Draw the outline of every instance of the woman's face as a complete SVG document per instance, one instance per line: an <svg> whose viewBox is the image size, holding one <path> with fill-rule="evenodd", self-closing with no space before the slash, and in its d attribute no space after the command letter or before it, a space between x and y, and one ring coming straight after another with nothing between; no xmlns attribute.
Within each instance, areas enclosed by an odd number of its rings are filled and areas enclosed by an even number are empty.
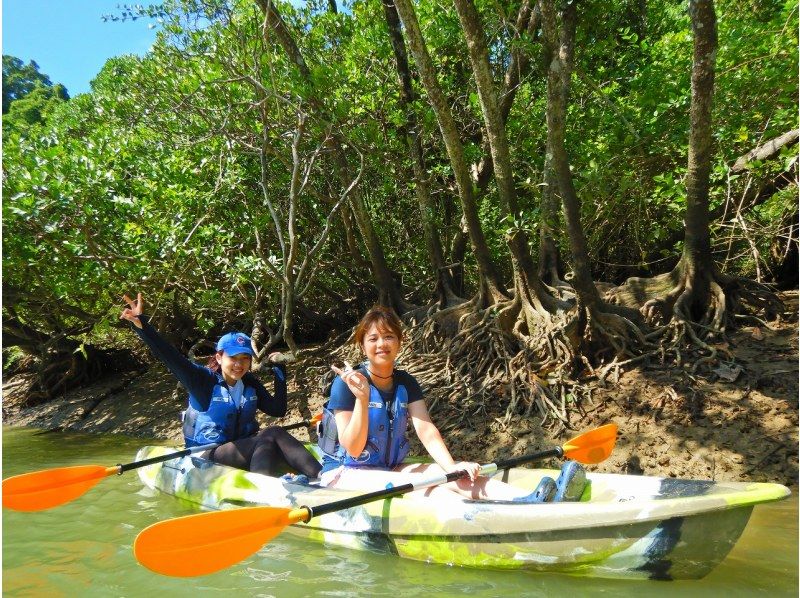
<svg viewBox="0 0 800 598"><path fill-rule="evenodd" d="M251 366L251 356L245 353L243 353L231 356L224 352L217 352L216 357L217 363L219 363L222 374L226 381L230 384L235 383L243 377L249 370Z"/></svg>
<svg viewBox="0 0 800 598"><path fill-rule="evenodd" d="M393 366L400 349L400 339L396 333L390 329L386 328L379 328L377 324L373 324L367 331L362 342L362 348L366 356L370 363L376 366Z"/></svg>

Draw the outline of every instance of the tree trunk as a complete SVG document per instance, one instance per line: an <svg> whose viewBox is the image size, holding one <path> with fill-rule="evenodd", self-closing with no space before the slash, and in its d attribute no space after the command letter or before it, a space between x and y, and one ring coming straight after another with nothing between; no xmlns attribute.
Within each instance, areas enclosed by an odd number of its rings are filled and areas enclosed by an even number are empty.
<svg viewBox="0 0 800 598"><path fill-rule="evenodd" d="M361 194L357 192L349 199L352 211L367 248L374 280L378 289L380 301L392 307L401 314L406 310L406 305L388 266L382 247L365 206ZM309 85L312 91L308 100L321 115L328 113L317 94L310 71L299 49L272 0L255 0L265 15L266 29L274 33L281 47ZM333 133L330 145L338 177L345 186L350 179L347 158L342 148L347 144L339 133Z"/></svg>
<svg viewBox="0 0 800 598"><path fill-rule="evenodd" d="M500 108L492 76L485 36L479 14L471 0L454 0L455 5L467 43L468 51L478 93L499 196L502 216L508 221L512 221L519 215L519 211L508 143L505 128L505 120ZM557 306L545 289L539 278L530 254L526 232L522 228L513 230L506 238L512 255L516 278L521 278L522 288L529 289L536 296L527 296L526 300L549 311L555 311Z"/></svg>
<svg viewBox="0 0 800 598"><path fill-rule="evenodd" d="M464 295L464 262L466 255L467 247L469 240L469 232L466 220L462 215L456 232L452 239L450 246L450 259L454 267L452 271L452 275L455 289L459 295Z"/></svg>
<svg viewBox="0 0 800 598"><path fill-rule="evenodd" d="M296 298L293 283L286 287L283 298L282 320L283 328L283 338L286 343L290 353L294 355L298 354L298 348L293 335L294 327L294 317L296 306Z"/></svg>
<svg viewBox="0 0 800 598"><path fill-rule="evenodd" d="M540 23L538 6L531 7L531 0L523 0L515 22L513 39L509 62L504 77L504 83L502 92L499 98L499 109L503 126L505 124L520 86L521 79L529 71L531 62L529 54L513 44L521 39L523 30L531 38L537 37ZM461 289L463 285L463 267L464 253L468 233L463 225L456 231L451 243L451 261L459 265L453 272L453 276L457 289ZM493 174L493 162L486 143L484 143L484 155L478 164L473 164L471 169L479 198L486 190Z"/></svg>
<svg viewBox="0 0 800 598"><path fill-rule="evenodd" d="M422 219L424 235L430 261L436 276L439 298L442 306L461 301L454 289L453 279L445 261L440 235L435 220L435 205L430 195L417 116L413 106L415 98L405 45L402 34L399 16L393 0L383 0L384 13L395 58L400 90L400 105L406 116L405 134L414 173L415 191Z"/></svg>
<svg viewBox="0 0 800 598"><path fill-rule="evenodd" d="M687 206L685 217L684 248L679 262L671 272L649 279L631 278L608 294L615 301L623 305L640 306L640 310L650 321L659 317L672 324L666 328L671 348L679 353L679 347L684 339L705 350L711 355L704 360L712 360L717 350L699 338L709 333L723 332L740 305L745 303L762 311L768 320L781 312L782 304L774 294L763 286L744 279L721 274L712 258L710 237L709 190L712 159L712 110L717 42L716 21L713 0L689 0L689 11L694 36L692 73L688 165L686 178Z"/></svg>
<svg viewBox="0 0 800 598"><path fill-rule="evenodd" d="M572 66L576 15L575 4L564 3L560 27L553 0L540 0L546 56L549 62L547 80L547 146L554 176L557 182L555 191L560 193L571 251L574 277L571 282L577 296L577 307L572 320L565 330L574 351L596 365L608 361L613 364L639 353L646 340L634 322L641 319L639 313L630 308L608 304L603 301L592 279L586 240L580 218L580 202L573 183L565 142L565 123L569 84Z"/></svg>
<svg viewBox="0 0 800 598"><path fill-rule="evenodd" d="M520 86L521 78L530 71L531 61L529 54L513 44L520 41L523 29L531 39L537 38L540 21L540 12L537 5L532 8L530 4L531 0L523 0L515 24L515 32L508 66L504 75L504 84L498 100L501 122L505 125ZM480 163L474 166L476 184L479 190L483 193L491 179L493 168L493 163L490 155L483 157Z"/></svg>
<svg viewBox="0 0 800 598"><path fill-rule="evenodd" d="M363 256L359 248L353 223L353 214L348 204L341 212L341 218L345 235L345 239L350 257L357 266L365 269L369 268L370 264Z"/></svg>
<svg viewBox="0 0 800 598"><path fill-rule="evenodd" d="M430 102L435 112L455 177L464 214L481 278L481 286L485 288L487 295L484 299L494 302L506 299L507 295L496 266L493 261L481 226L474 194L472 181L458 130L447 101L439 84L433 64L422 36L418 21L410 0L395 0L395 4L404 26L409 47L413 55Z"/></svg>
<svg viewBox="0 0 800 598"><path fill-rule="evenodd" d="M546 142L546 152L543 170L543 184L540 206L539 247L539 275L545 283L555 286L560 286L564 268L559 249L555 239L556 231L560 229L560 199L561 195L558 189L558 179L554 171L552 162L553 152L549 135ZM564 99L568 97L568 80L562 91ZM541 20L541 8L537 2L539 20Z"/></svg>
<svg viewBox="0 0 800 598"><path fill-rule="evenodd" d="M558 246L555 240L555 231L560 228L559 215L559 202L558 181L552 168L552 149L548 143L546 149L546 155L544 165L544 182L540 204L539 243L539 275L544 282L551 285L558 285L561 280L563 272L563 266Z"/></svg>
<svg viewBox="0 0 800 598"><path fill-rule="evenodd" d="M711 248L709 224L709 184L712 154L712 106L714 90L715 66L717 43L716 21L713 0L690 0L689 9L694 37L694 48L691 84L690 132L689 137L688 166L686 178L687 202L684 247L681 259L688 270L690 277L696 278L701 271L710 275L714 270ZM709 286L706 282L695 288L694 302L705 306L708 301Z"/></svg>
<svg viewBox="0 0 800 598"><path fill-rule="evenodd" d="M572 255L574 275L573 285L582 303L592 309L599 306L601 299L592 279L586 240L580 218L580 203L574 187L565 145L565 122L567 102L567 93L572 66L576 13L574 3L566 3L562 16L562 24L559 35L558 19L552 0L541 0L543 30L549 63L547 82L547 106L548 148L558 190L561 196Z"/></svg>
<svg viewBox="0 0 800 598"><path fill-rule="evenodd" d="M390 306L401 315L407 310L407 304L403 299L391 271L388 266L383 249L363 200L362 194L355 192L350 200L350 206L360 231L368 253L374 281L378 290L378 301L383 305ZM351 178L346 157L341 148L344 142L338 135L334 135L332 144L335 148L333 158L341 184L346 184Z"/></svg>

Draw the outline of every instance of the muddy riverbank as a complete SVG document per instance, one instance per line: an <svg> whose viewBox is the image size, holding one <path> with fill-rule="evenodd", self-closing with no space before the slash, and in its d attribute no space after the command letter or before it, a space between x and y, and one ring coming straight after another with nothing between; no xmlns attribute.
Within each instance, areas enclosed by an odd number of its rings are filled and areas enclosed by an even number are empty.
<svg viewBox="0 0 800 598"><path fill-rule="evenodd" d="M469 429L443 429L455 457L483 462L561 442L580 431L614 420L620 427L620 439L613 455L596 470L707 479L770 481L798 487L798 361L797 292L785 294L786 312L782 320L767 327L744 327L732 334L724 348L734 357L733 366L722 365L707 372L695 374L687 367L653 365L626 371L617 383L593 388L591 403L585 403L571 416L571 427L555 437L540 427L535 417L518 418L504 425L501 411L489 413ZM151 361L141 368L116 374L37 407L23 407L30 380L24 373L3 381L3 424L163 439L181 443L179 415L185 404L185 394L161 365ZM323 402L319 377L327 369L328 356L315 352L290 367L289 413L280 423L294 423L317 414ZM446 409L457 409L459 405L439 405L433 419L444 416ZM306 429L293 432L303 441L315 436ZM425 388L427 396L435 398L436 388Z"/></svg>

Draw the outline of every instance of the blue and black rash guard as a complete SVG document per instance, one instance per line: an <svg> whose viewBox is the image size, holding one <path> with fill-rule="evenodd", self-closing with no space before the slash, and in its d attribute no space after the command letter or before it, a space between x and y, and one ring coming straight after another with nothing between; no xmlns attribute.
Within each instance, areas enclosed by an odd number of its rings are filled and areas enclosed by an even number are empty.
<svg viewBox="0 0 800 598"><path fill-rule="evenodd" d="M215 387L222 385L227 387L223 377L208 368L192 362L164 339L149 323L148 317L143 315L139 317L142 329L132 326L135 332L156 356L189 392L189 406L197 412L205 412L209 410ZM285 415L287 410L287 401L285 367L281 364L272 367L275 377L274 396L270 394L255 376L249 372L242 377L242 384L254 392L257 400L256 405L257 409L270 416L281 417ZM242 424L250 424L247 429L252 430L257 429L254 412L251 422L242 422ZM195 444L187 437L187 445ZM238 438L224 438L226 442Z"/></svg>
<svg viewBox="0 0 800 598"><path fill-rule="evenodd" d="M401 386L405 387L408 404L423 399L423 392L418 382L412 375L405 371L395 369L394 374L393 387L387 391L383 391L374 386L367 372L362 371L369 381L372 388L377 391L386 404L391 404L394 398L397 387ZM337 410L348 411L354 411L356 398L345 382L338 375L333 382L327 407L334 414ZM339 466L341 462L326 454L323 454L323 467L322 472L328 471Z"/></svg>

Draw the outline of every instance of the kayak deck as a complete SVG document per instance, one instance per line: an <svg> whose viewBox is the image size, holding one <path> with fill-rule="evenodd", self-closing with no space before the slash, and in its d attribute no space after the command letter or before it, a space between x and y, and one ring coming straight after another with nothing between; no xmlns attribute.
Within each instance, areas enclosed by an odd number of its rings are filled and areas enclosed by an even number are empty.
<svg viewBox="0 0 800 598"><path fill-rule="evenodd" d="M321 516L292 526L287 531L314 541L442 564L500 569L527 569L604 577L670 579L703 577L725 557L743 532L754 505L787 497L790 491L780 484L721 482L589 473L589 487L581 502L526 504L503 501L473 501L456 496L429 498L414 495L384 500ZM360 492L298 484L222 466L197 457L187 457L138 470L144 484L207 510L262 505L290 507L318 505L360 494ZM531 491L544 475L558 476L554 470L513 468L494 477ZM173 449L147 446L138 453L137 460L164 454Z"/></svg>

